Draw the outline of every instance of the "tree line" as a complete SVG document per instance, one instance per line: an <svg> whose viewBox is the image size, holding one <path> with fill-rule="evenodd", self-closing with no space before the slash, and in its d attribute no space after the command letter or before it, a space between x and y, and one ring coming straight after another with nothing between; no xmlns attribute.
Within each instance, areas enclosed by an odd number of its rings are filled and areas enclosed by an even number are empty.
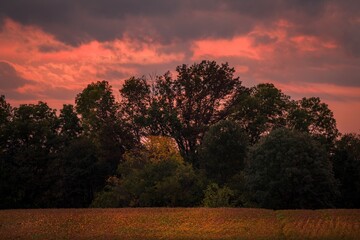
<svg viewBox="0 0 360 240"><path fill-rule="evenodd" d="M317 97L294 100L270 83L259 84L250 88L243 86L239 78L234 76L235 70L226 63L218 64L213 61L203 61L192 65L181 65L176 68L176 75L169 72L149 80L144 77L132 77L126 80L119 92L121 96L120 101L115 100L113 89L106 80L89 84L75 99L75 106L65 104L59 113L41 101L36 104L23 104L15 108L6 102L5 96L0 96L0 208L51 208L104 207L260 207L276 209L295 208L360 208L360 135L339 133L332 111Z"/></svg>

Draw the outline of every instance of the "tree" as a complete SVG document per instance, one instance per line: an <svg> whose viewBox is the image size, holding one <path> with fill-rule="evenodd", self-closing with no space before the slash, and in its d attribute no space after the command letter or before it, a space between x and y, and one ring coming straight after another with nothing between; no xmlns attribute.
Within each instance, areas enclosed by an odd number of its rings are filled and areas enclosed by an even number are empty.
<svg viewBox="0 0 360 240"><path fill-rule="evenodd" d="M341 197L338 203L337 207L346 208L360 208L360 135L356 134L344 134L341 139L337 141L335 153L333 157L333 164L335 176L340 182Z"/></svg>
<svg viewBox="0 0 360 240"><path fill-rule="evenodd" d="M279 129L272 132L255 146L250 154L248 165L246 172L246 182L251 201L262 207L276 209L310 208L312 209L334 207L335 200L338 195L337 184L333 175L331 165L326 153L321 145L306 134L284 129Z"/></svg>
<svg viewBox="0 0 360 240"><path fill-rule="evenodd" d="M248 133L251 143L253 144L259 141L260 137L269 134L274 129L286 126L287 111L289 110L290 104L290 97L283 93L272 84L268 83L260 84L245 91L239 92L235 97L230 107L231 115L231 119L235 121Z"/></svg>
<svg viewBox="0 0 360 240"><path fill-rule="evenodd" d="M56 164L53 164L53 173L56 177L56 182L52 185L48 194L52 197L52 201L56 204L56 207L88 207L94 198L95 192L103 188L105 180L102 171L101 173L101 168L94 143L85 137L80 137L69 142L58 156Z"/></svg>
<svg viewBox="0 0 360 240"><path fill-rule="evenodd" d="M320 141L327 146L329 152L333 150L336 138L339 136L339 132L336 126L336 121L334 118L333 112L329 109L327 104L321 102L320 98L316 97L312 97L310 98L303 98L295 103L289 112L288 120L290 128L303 132L309 133L316 139Z"/></svg>
<svg viewBox="0 0 360 240"><path fill-rule="evenodd" d="M0 160L3 165L4 163L4 158L8 149L8 138L10 133L9 129L9 125L12 119L13 111L10 105L6 102L5 97L6 96L1 95L0 98Z"/></svg>
<svg viewBox="0 0 360 240"><path fill-rule="evenodd" d="M222 120L214 125L206 132L202 143L199 148L199 157L200 169L204 169L206 174L207 178L221 185L228 183L233 176L244 169L244 162L246 157L248 141L247 137L243 130L234 122L227 120Z"/></svg>
<svg viewBox="0 0 360 240"><path fill-rule="evenodd" d="M11 207L45 207L48 201L43 194L50 186L52 182L51 174L48 169L54 160L58 150L58 119L54 110L49 107L46 103L40 102L38 104L20 105L20 108L14 108L14 112L13 119L9 126L11 134L8 137L8 154L7 160L11 167L12 178L10 180L12 183L12 190L6 194L13 199Z"/></svg>
<svg viewBox="0 0 360 240"><path fill-rule="evenodd" d="M94 201L93 206L102 207L109 206L152 207L196 206L200 204L202 197L202 193L203 183L190 164L184 162L176 148L168 147L172 145L171 140L166 138L160 140L156 137L152 137L143 147L139 149L133 149L125 154L125 161L119 164L118 171L119 177L114 177L109 179L109 185L97 197ZM113 201L109 202L103 196L110 196ZM165 143L159 147L158 143Z"/></svg>
<svg viewBox="0 0 360 240"><path fill-rule="evenodd" d="M81 114L84 127L88 134L94 134L98 133L102 126L110 121L114 121L117 111L117 104L115 103L115 99L112 92L112 88L107 81L98 82L96 83L92 83L87 86L82 92L77 95L75 100L77 113Z"/></svg>
<svg viewBox="0 0 360 240"><path fill-rule="evenodd" d="M149 136L144 140L143 144L145 148L147 153L149 153L146 160L154 163L162 161L165 159L172 159L175 161L180 162L184 161L180 154L175 141L171 138L163 136Z"/></svg>
<svg viewBox="0 0 360 240"><path fill-rule="evenodd" d="M151 134L148 130L149 126L149 122L148 110L151 103L151 94L150 85L146 81L145 77L139 78L131 77L130 79L126 80L120 92L122 98L121 107L122 118L130 125L132 126L132 130L137 139L140 141L141 137L147 135Z"/></svg>
<svg viewBox="0 0 360 240"><path fill-rule="evenodd" d="M80 120L76 113L74 108L73 105L69 104L64 104L62 110L61 108L59 117L60 131L60 136L61 136L66 140L71 140L75 139L79 136L81 135L82 131Z"/></svg>
<svg viewBox="0 0 360 240"><path fill-rule="evenodd" d="M5 96L1 95L0 98L0 209L5 208L10 208L14 200L12 194L10 194L13 190L14 187L12 183L14 179L13 173L14 167L11 160L11 153L10 148L11 148L9 140L11 133L10 125L13 115L13 111L10 105L5 101Z"/></svg>
<svg viewBox="0 0 360 240"><path fill-rule="evenodd" d="M135 144L135 141L128 128L121 120L119 116L119 107L115 100L111 87L107 81L101 81L103 82L92 83L87 86L83 91L76 96L76 110L81 116L82 125L86 134L95 144L99 158L102 163L101 167L103 170L104 178L115 173L117 165L121 159L124 152Z"/></svg>
<svg viewBox="0 0 360 240"><path fill-rule="evenodd" d="M2 126L8 122L10 121L12 109L10 105L10 104L7 103L4 95L0 95L0 126Z"/></svg>
<svg viewBox="0 0 360 240"><path fill-rule="evenodd" d="M210 126L223 119L228 115L227 106L235 93L242 89L239 78L234 78L234 69L229 67L227 63L219 65L213 61L202 61L201 63L188 66L184 64L176 68L177 74L177 78L173 79L169 72L157 77L154 85L150 86L143 80L137 80L133 78L126 82L121 92L123 99L122 105L128 106L130 103L132 108L125 107L128 116L131 116L132 109L136 109L147 118L140 121L135 121L142 127L148 127L151 134L161 134L173 137L177 143L181 153L187 160L197 165L196 154L197 147L201 142L204 134ZM141 98L134 97L139 91Z"/></svg>

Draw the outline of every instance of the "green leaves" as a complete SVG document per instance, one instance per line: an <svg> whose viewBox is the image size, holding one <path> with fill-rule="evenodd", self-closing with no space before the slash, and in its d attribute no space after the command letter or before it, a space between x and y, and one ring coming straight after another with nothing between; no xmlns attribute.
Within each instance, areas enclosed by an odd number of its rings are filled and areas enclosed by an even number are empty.
<svg viewBox="0 0 360 240"><path fill-rule="evenodd" d="M155 82L150 86L144 78L137 79L131 78L125 82L124 86L120 91L123 98L121 104L123 109L131 124L134 124L137 134L160 134L170 136L175 139L182 154L189 161L195 158L196 147L201 143L203 135L211 125L216 123L227 116L228 105L233 97L241 87L241 83L238 78L233 77L234 69L229 67L227 63L219 65L213 61L203 61L200 63L189 66L184 64L176 68L177 74L176 78L173 78L170 73L166 73L162 76L157 76ZM198 162L192 162L197 166Z"/></svg>
<svg viewBox="0 0 360 240"><path fill-rule="evenodd" d="M96 83L92 83L87 86L82 92L77 95L75 100L76 104L76 111L81 114L84 126L86 131L90 134L98 131L101 127L101 125L105 123L109 120L114 120L118 107L115 101L112 91L111 87L107 81L98 82Z"/></svg>
<svg viewBox="0 0 360 240"><path fill-rule="evenodd" d="M235 121L248 133L251 143L253 144L259 141L260 137L266 135L274 129L286 126L287 111L289 110L290 104L290 97L283 93L272 84L260 84L245 91L238 93L233 100L231 107L231 118Z"/></svg>
<svg viewBox="0 0 360 240"><path fill-rule="evenodd" d="M324 149L308 135L285 129L278 129L271 133L256 145L250 153L250 160L246 172L246 177L248 190L254 202L258 203L260 207L279 209L290 208L322 208L333 207L338 193L337 183L334 178L331 164Z"/></svg>
<svg viewBox="0 0 360 240"><path fill-rule="evenodd" d="M243 130L234 122L227 120L223 120L210 127L209 131L206 132L198 151L200 169L204 170L208 178L222 185L228 182L236 174L244 169L244 164L248 149L248 140Z"/></svg>
<svg viewBox="0 0 360 240"><path fill-rule="evenodd" d="M336 121L334 118L333 112L329 109L327 104L321 102L320 98L316 97L310 98L302 98L301 100L294 102L293 107L289 109L289 118L288 116L289 127L300 131L309 133L313 136L318 140L327 145L329 150L333 150L336 138L339 136L339 132L336 126Z"/></svg>
<svg viewBox="0 0 360 240"><path fill-rule="evenodd" d="M345 134L337 141L334 155L332 157L334 169L335 176L340 182L341 186L341 190L342 196L338 204L340 207L351 208L360 208L360 134Z"/></svg>
<svg viewBox="0 0 360 240"><path fill-rule="evenodd" d="M213 183L209 184L204 192L204 198L203 203L205 207L213 207L211 208L220 207L232 207L235 205L231 203L231 200L234 196L234 192L229 188L225 186L226 187L219 187L217 183Z"/></svg>

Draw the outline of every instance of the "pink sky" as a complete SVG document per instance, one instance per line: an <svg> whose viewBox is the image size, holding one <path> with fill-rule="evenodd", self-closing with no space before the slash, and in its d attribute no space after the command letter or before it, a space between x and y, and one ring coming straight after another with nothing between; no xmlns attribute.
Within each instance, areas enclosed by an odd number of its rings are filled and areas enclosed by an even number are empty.
<svg viewBox="0 0 360 240"><path fill-rule="evenodd" d="M100 80L108 80L114 88L116 97L119 98L118 90L125 79L134 76L149 76L175 70L176 66L184 63L191 64L205 59L228 63L233 67L245 86L253 86L259 83L270 82L294 99L313 96L320 97L333 110L340 132L360 132L360 19L356 11L352 10L358 6L337 5L331 1L307 6L286 4L281 1L274 1L282 7L278 9L263 6L263 10L243 4L231 6L228 1L212 6L191 6L191 1L177 2L177 9L165 3L160 6L168 10L167 14L154 7L145 7L138 9L126 0L116 7L126 6L129 10L122 15L103 8L90 8L91 3L81 10L67 3L68 14L58 16L56 10L53 15L40 16L28 13L16 14L17 10L9 4L0 3L0 23L0 91L12 105L16 106L21 103L34 103L39 100L46 101L51 107L60 109L63 103L74 103L75 96L89 83ZM29 9L35 13L40 7L28 0ZM49 12L52 12L52 5L48 3ZM265 5L265 1L257 1Z"/></svg>

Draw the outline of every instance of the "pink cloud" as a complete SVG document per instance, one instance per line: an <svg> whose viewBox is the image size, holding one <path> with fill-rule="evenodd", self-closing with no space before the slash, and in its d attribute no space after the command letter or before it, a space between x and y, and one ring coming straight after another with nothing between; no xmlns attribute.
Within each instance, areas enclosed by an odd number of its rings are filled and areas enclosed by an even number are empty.
<svg viewBox="0 0 360 240"><path fill-rule="evenodd" d="M94 81L106 79L108 72L117 72L118 74L112 74L112 80L114 83L122 81L130 76L140 74L138 68L129 66L132 64L145 65L160 64L183 59L184 53L164 53L162 44L156 43L149 43L133 42L128 37L121 40L117 39L113 41L105 42L92 41L81 45L77 47L69 46L57 40L51 35L34 26L23 26L11 20L7 19L0 34L0 44L2 47L0 54L0 60L8 62L15 68L19 75L32 81L32 84L27 84L15 90L20 94L31 93L39 98L43 97L47 101L51 103L56 102L51 95L47 96L45 91L60 87L64 89L81 91L87 84Z"/></svg>
<svg viewBox="0 0 360 240"><path fill-rule="evenodd" d="M257 60L262 60L261 54L256 48L252 46L252 39L248 37L243 37L239 36L229 40L225 39L218 39L198 40L193 43L193 52L194 50L193 60L199 60L208 57L216 58L218 57L231 56L242 57Z"/></svg>
<svg viewBox="0 0 360 240"><path fill-rule="evenodd" d="M34 26L24 26L7 19L0 34L0 60L10 64L14 67L19 75L30 81L14 90L17 94L30 95L23 101L15 97L9 101L14 104L36 102L41 99L59 110L63 103L73 103L76 93L80 92L90 82L101 80L109 80L113 86L120 87L124 79L134 75L151 74L155 65L163 69L173 71L178 64L195 62L206 59L222 62L228 61L230 65L235 67L236 72L247 87L262 82L273 82L279 88L294 98L314 96L320 96L330 107L334 111L340 130L345 132L356 131L360 128L358 121L360 109L360 85L356 81L360 68L360 60L348 58L336 41L318 36L299 34L294 31L295 25L283 19L266 26L258 24L252 30L247 33L238 34L230 38L199 38L188 43L172 42L166 44L147 39L143 42L128 37L102 42L95 40L76 46L70 46L63 43L50 34Z"/></svg>

